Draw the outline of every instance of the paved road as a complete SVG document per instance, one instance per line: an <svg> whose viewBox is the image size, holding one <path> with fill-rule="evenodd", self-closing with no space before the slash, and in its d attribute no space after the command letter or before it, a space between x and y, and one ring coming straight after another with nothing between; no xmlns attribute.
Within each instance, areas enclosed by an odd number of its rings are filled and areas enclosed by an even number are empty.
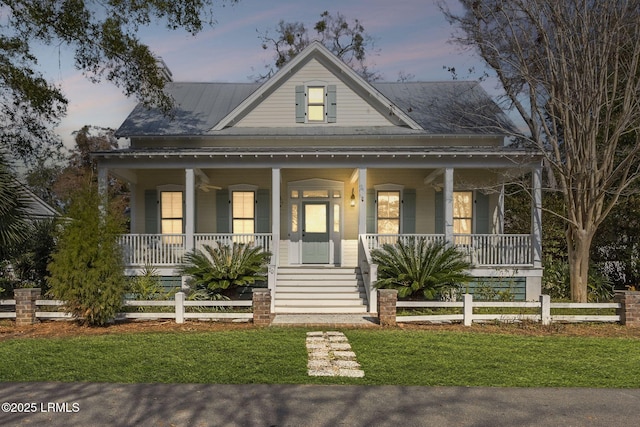
<svg viewBox="0 0 640 427"><path fill-rule="evenodd" d="M636 426L640 417L640 389L541 389L439 387L278 385L140 384L64 383L0 383L0 403L15 401L14 410L21 402L37 412L31 413L0 412L0 425L5 426L276 426L538 426Z"/></svg>

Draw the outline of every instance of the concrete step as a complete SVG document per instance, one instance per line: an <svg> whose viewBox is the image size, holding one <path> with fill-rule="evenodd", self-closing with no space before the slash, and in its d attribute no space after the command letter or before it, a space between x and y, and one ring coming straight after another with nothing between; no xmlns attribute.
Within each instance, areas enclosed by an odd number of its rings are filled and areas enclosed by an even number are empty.
<svg viewBox="0 0 640 427"><path fill-rule="evenodd" d="M332 293L339 293L337 294L349 293L364 292L364 288L359 286L356 284L333 286L329 286L322 284L315 283L313 284L289 285L278 286L276 292L277 294L286 293L319 293L323 294Z"/></svg>
<svg viewBox="0 0 640 427"><path fill-rule="evenodd" d="M284 293L278 292L276 295L276 305L281 301L289 300L304 301L336 300L345 301L355 301L359 303L364 303L366 296L365 292L351 293L344 293L340 294L336 293L302 293L290 292Z"/></svg>
<svg viewBox="0 0 640 427"><path fill-rule="evenodd" d="M333 275L317 274L310 274L306 275L298 274L292 275L286 274L282 274L278 273L277 280L281 282L290 281L325 281L329 282L334 281L351 281L358 280L358 277L354 273L348 274Z"/></svg>
<svg viewBox="0 0 640 427"><path fill-rule="evenodd" d="M367 311L366 306L362 305L363 306L352 306L348 307L332 306L323 306L295 307L283 306L285 307L276 306L275 311L276 314L280 313L305 314L313 314L317 313L319 314L328 313L332 314L351 313L366 313Z"/></svg>
<svg viewBox="0 0 640 427"><path fill-rule="evenodd" d="M361 298L347 299L333 299L321 298L319 299L284 299L276 300L276 307L290 306L305 307L324 306L345 307L352 306L356 307L364 304L364 302Z"/></svg>
<svg viewBox="0 0 640 427"><path fill-rule="evenodd" d="M281 280L279 277L277 282L278 288L283 287L317 287L331 289L338 287L359 287L359 283L356 279L346 280L328 280L324 279L310 280Z"/></svg>
<svg viewBox="0 0 640 427"><path fill-rule="evenodd" d="M366 295L359 269L352 267L304 266L278 267L276 291L274 296L275 300L275 313L366 313Z"/></svg>

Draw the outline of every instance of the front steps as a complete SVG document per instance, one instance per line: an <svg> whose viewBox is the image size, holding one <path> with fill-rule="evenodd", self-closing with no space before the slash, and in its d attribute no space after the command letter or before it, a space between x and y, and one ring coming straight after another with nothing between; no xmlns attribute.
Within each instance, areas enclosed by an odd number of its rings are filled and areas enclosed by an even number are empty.
<svg viewBox="0 0 640 427"><path fill-rule="evenodd" d="M306 266L299 266L291 267L278 267L275 296L275 313L330 313L334 314L345 313L367 313L366 295L359 269L354 267Z"/></svg>

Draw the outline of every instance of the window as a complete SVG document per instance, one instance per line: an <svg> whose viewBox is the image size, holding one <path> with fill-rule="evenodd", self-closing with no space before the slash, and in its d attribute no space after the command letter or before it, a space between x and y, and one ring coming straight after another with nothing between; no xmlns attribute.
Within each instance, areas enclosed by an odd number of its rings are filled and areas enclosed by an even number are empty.
<svg viewBox="0 0 640 427"><path fill-rule="evenodd" d="M252 191L232 191L232 232L235 234L253 234L255 229L255 193Z"/></svg>
<svg viewBox="0 0 640 427"><path fill-rule="evenodd" d="M473 191L460 191L453 193L453 232L456 234L471 234L473 221L472 222L473 204Z"/></svg>
<svg viewBox="0 0 640 427"><path fill-rule="evenodd" d="M307 114L308 121L313 122L324 122L325 118L325 91L324 87L307 87Z"/></svg>
<svg viewBox="0 0 640 427"><path fill-rule="evenodd" d="M400 191L378 191L377 196L377 234L400 234Z"/></svg>
<svg viewBox="0 0 640 427"><path fill-rule="evenodd" d="M305 198L328 198L329 196L329 190L304 190L302 193L302 197Z"/></svg>
<svg viewBox="0 0 640 427"><path fill-rule="evenodd" d="M180 191L163 191L160 193L161 215L161 234L179 234L183 233L183 193ZM163 238L163 242L171 244L178 244L182 241L180 236L173 237L167 237Z"/></svg>
<svg viewBox="0 0 640 427"><path fill-rule="evenodd" d="M321 81L313 81L303 85L299 85L295 87L295 117L296 123L336 123L337 119L337 92L336 85L327 85Z"/></svg>

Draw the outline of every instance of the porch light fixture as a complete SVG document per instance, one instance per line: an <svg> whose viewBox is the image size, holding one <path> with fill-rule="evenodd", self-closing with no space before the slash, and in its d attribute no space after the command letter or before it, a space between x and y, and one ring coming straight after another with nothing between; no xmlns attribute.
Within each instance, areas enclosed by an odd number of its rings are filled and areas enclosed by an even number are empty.
<svg viewBox="0 0 640 427"><path fill-rule="evenodd" d="M356 205L356 197L354 192L354 188L352 188L352 193L350 197L350 205L351 207L355 207Z"/></svg>

